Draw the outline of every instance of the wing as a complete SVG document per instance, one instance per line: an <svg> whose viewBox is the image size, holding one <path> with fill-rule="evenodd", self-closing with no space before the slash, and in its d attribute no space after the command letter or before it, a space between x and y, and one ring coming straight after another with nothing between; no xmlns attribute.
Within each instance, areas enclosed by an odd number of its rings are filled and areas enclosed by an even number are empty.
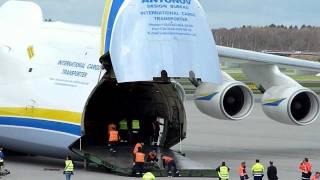
<svg viewBox="0 0 320 180"><path fill-rule="evenodd" d="M293 68L317 72L320 72L320 63L303 60L292 58L274 55L262 53L251 51L239 49L220 46L217 46L219 58L223 61L226 61L243 64L242 63L264 64L273 64L277 65L281 67L293 67Z"/></svg>
<svg viewBox="0 0 320 180"><path fill-rule="evenodd" d="M265 114L275 121L286 124L295 125L307 125L312 123L319 117L320 113L319 109L320 105L320 100L317 94L310 89L304 87L293 79L280 71L279 67L287 67L311 71L315 74L319 74L320 70L320 63L273 55L238 49L219 46L217 48L219 57L221 61L229 62L239 64L243 72L250 82L253 82L262 93L261 102L262 108ZM244 84L233 79L224 72L224 83L218 86L214 84L204 82L197 88L195 93L196 97L195 102L200 111L210 116L221 119L234 120L242 119L248 115L252 109L254 101L252 91Z"/></svg>

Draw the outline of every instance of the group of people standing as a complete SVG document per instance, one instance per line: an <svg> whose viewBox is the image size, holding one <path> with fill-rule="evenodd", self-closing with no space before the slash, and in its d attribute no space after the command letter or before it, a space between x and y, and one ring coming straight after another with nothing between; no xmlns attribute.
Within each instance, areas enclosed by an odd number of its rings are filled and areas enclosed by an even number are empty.
<svg viewBox="0 0 320 180"><path fill-rule="evenodd" d="M262 180L262 179L264 176L264 166L261 164L259 159L256 159L256 163L252 166L251 171L252 175L254 180ZM217 171L219 176L219 180L228 180L229 178L229 173L230 169L226 164L225 162L221 162L223 163L215 170ZM242 162L240 165L240 167L238 169L238 174L240 178L240 180L244 180L249 179L248 170L247 172L246 162ZM277 168L274 166L272 161L270 161L270 165L268 168L267 174L269 180L278 180L277 172Z"/></svg>
<svg viewBox="0 0 320 180"><path fill-rule="evenodd" d="M320 180L320 172L316 172L313 176L312 173L312 166L308 158L304 158L304 160L300 163L299 168L299 169L301 173L301 180ZM252 166L251 171L254 180L262 180L264 176L265 170L264 166L261 164L259 159L256 159L256 163ZM226 164L225 162L221 162L223 163L215 170L218 172L219 180L229 180L229 173L230 169ZM274 165L272 161L269 161L269 166L267 170L267 176L268 180L277 180L279 179L277 175L277 169ZM249 179L248 171L246 169L246 163L244 162L243 161L238 169L238 174L240 178L240 180L244 180Z"/></svg>
<svg viewBox="0 0 320 180"><path fill-rule="evenodd" d="M263 165L261 164L259 159L256 159L256 163L251 167L251 172L254 180L262 180L264 176L264 172L265 170ZM226 164L225 162L221 162L223 163L215 170L218 172L219 180L229 180L229 174L230 168L226 166ZM269 164L270 164L267 170L267 174L268 180L278 180L277 172L277 168L274 166L272 161L270 161ZM248 170L247 172L246 162L242 162L239 167L238 170L238 174L240 178L240 180L244 180L249 179Z"/></svg>

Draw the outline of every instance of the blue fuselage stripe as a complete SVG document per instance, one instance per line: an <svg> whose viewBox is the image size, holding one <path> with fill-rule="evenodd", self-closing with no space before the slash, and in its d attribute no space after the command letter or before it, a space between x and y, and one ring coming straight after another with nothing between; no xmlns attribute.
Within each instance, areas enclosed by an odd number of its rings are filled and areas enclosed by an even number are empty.
<svg viewBox="0 0 320 180"><path fill-rule="evenodd" d="M115 21L115 19L122 4L123 4L124 0L114 0L112 4L109 16L108 22L106 35L105 48L105 52L108 52L110 47L111 38L113 26Z"/></svg>
<svg viewBox="0 0 320 180"><path fill-rule="evenodd" d="M8 125L15 126L28 127L42 129L55 131L67 133L79 136L81 135L81 129L79 125L70 124L61 122L52 121L35 119L30 118L10 117L0 117L0 125Z"/></svg>

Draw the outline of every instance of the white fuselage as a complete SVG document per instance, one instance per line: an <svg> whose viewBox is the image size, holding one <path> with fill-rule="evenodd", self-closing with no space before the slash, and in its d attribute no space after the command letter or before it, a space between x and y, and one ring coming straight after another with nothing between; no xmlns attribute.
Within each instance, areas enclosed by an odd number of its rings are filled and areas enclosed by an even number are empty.
<svg viewBox="0 0 320 180"><path fill-rule="evenodd" d="M36 29L27 33L31 33L29 39L28 34L23 35L25 43L19 43L19 36L16 38L12 33L10 38L6 38L0 49L0 95L0 145L5 145L6 148L23 152L53 156L64 156L68 151L68 146L80 137L81 133L81 119L83 110L89 95L98 82L100 73L99 52L100 30L98 27L88 27L77 25L73 25L56 22L44 23Z"/></svg>

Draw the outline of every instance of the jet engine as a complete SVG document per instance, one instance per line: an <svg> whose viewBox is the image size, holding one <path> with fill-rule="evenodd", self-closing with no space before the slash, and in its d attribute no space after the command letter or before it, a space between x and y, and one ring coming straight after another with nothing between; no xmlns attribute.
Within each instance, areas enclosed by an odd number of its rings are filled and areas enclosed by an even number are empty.
<svg viewBox="0 0 320 180"><path fill-rule="evenodd" d="M319 108L320 106L320 102L318 96L312 91L306 88L302 87L273 86L266 91L262 98L262 104L265 114L275 121L286 124L295 125L306 125L310 124L316 120L320 112Z"/></svg>
<svg viewBox="0 0 320 180"><path fill-rule="evenodd" d="M201 83L196 90L195 95L195 103L199 110L204 113L212 117L225 120L240 120L248 116L251 112L253 108L254 100L252 91L244 84L242 82L234 81L226 81L221 85L217 85L210 83Z"/></svg>

